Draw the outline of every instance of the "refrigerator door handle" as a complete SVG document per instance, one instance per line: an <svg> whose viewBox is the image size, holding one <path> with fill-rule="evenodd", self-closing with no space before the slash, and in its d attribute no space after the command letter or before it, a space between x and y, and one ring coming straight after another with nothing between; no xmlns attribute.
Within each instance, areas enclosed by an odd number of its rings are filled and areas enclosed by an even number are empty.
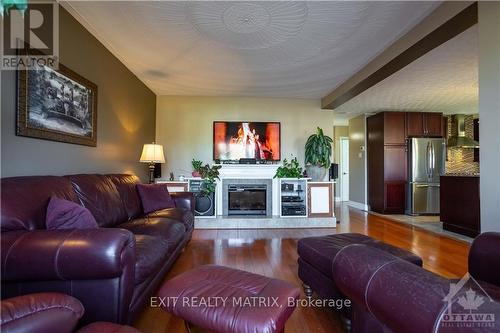
<svg viewBox="0 0 500 333"><path fill-rule="evenodd" d="M413 186L415 186L415 188L425 188L430 186L432 185L426 184L418 184Z"/></svg>
<svg viewBox="0 0 500 333"><path fill-rule="evenodd" d="M431 178L435 177L434 176L435 170L435 150L434 143L431 142Z"/></svg>
<svg viewBox="0 0 500 333"><path fill-rule="evenodd" d="M428 178L430 178L431 172L431 164L430 166L431 160L431 143L429 142L427 143L426 152L426 173Z"/></svg>

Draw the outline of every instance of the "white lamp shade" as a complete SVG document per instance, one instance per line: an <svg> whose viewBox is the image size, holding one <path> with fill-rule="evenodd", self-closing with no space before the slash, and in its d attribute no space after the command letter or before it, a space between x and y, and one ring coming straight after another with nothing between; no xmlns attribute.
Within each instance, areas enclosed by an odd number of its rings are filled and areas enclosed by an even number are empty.
<svg viewBox="0 0 500 333"><path fill-rule="evenodd" d="M142 152L140 159L140 162L149 163L165 163L164 153L163 150L163 146L158 144L144 144Z"/></svg>

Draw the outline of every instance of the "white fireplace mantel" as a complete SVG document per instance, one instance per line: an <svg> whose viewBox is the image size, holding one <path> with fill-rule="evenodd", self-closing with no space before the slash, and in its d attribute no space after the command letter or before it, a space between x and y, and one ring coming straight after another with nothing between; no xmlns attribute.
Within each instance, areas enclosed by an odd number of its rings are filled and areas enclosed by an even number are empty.
<svg viewBox="0 0 500 333"><path fill-rule="evenodd" d="M279 199L278 180L273 178L281 164L222 164L219 173L220 180L217 187L216 196L217 215L221 215L223 211L222 192L223 191L221 183L224 179L272 179L272 214L275 216L279 215Z"/></svg>
<svg viewBox="0 0 500 333"><path fill-rule="evenodd" d="M282 164L223 164L219 171L221 179L226 178L234 178L267 179L271 179L275 176L276 171Z"/></svg>

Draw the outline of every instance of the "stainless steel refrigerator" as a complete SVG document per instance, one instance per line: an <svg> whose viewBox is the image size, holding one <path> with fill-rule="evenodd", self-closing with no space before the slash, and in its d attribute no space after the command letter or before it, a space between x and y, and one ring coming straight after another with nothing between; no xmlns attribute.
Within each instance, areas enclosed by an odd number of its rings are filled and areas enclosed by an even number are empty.
<svg viewBox="0 0 500 333"><path fill-rule="evenodd" d="M440 202L440 175L444 174L445 170L445 140L440 138L413 138L409 140L408 159L408 198L407 213L411 215L435 214L439 214L440 210L439 204Z"/></svg>

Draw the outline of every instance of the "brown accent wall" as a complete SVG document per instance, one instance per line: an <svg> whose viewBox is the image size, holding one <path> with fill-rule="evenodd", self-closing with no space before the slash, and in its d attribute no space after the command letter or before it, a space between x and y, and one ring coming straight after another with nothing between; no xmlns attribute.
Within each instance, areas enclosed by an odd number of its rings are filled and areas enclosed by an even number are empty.
<svg viewBox="0 0 500 333"><path fill-rule="evenodd" d="M65 10L60 7L60 57L61 63L98 85L98 118L97 147L90 147L16 136L15 131L16 107L16 73L12 71L1 71L1 177L48 174L59 175L75 173L112 173L127 172L136 174L144 180L147 179L147 166L138 162L143 143L153 142L155 135L156 95L149 89Z"/></svg>

